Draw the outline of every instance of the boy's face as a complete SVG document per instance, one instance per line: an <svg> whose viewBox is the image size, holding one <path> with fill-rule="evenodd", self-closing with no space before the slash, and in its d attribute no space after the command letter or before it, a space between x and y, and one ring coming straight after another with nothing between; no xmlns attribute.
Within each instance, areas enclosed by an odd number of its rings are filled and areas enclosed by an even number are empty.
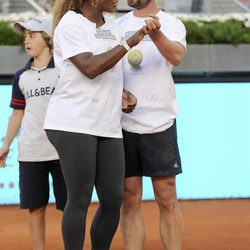
<svg viewBox="0 0 250 250"><path fill-rule="evenodd" d="M45 48L48 48L42 36L41 32L36 32L28 30L25 30L24 33L24 43L25 49L28 55L32 57L37 57L41 55L44 52Z"/></svg>

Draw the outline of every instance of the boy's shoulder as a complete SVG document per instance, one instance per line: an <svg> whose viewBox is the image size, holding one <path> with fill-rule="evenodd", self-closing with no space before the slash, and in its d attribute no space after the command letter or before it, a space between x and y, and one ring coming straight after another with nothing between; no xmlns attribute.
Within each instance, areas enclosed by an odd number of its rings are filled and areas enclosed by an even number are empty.
<svg viewBox="0 0 250 250"><path fill-rule="evenodd" d="M29 59L27 63L21 68L16 71L14 75L13 80L18 80L22 74L26 72L26 71L31 69L32 65L34 59L32 58L30 59ZM49 62L46 69L44 70L49 69L55 68L54 58L52 57Z"/></svg>
<svg viewBox="0 0 250 250"><path fill-rule="evenodd" d="M31 68L32 62L33 62L33 58L32 58L28 60L21 68L17 70L15 74L20 74L25 71Z"/></svg>
<svg viewBox="0 0 250 250"><path fill-rule="evenodd" d="M28 60L21 68L16 71L13 77L13 83L18 82L22 74L24 73L31 68L33 60L33 58L32 58Z"/></svg>
<svg viewBox="0 0 250 250"><path fill-rule="evenodd" d="M55 68L55 66L54 57L52 56L47 66L47 68Z"/></svg>
<svg viewBox="0 0 250 250"><path fill-rule="evenodd" d="M14 80L18 80L23 73L28 69L30 68L32 63L31 59L23 66L21 67L23 68L18 69L15 73L13 79Z"/></svg>

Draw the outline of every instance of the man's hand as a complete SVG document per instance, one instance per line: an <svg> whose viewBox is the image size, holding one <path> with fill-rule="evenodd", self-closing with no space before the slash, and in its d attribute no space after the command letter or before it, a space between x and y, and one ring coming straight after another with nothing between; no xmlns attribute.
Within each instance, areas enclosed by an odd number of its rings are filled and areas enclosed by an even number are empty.
<svg viewBox="0 0 250 250"><path fill-rule="evenodd" d="M154 14L150 14L149 16L150 17L145 20L145 25L132 36L126 41L131 48L137 45L143 39L145 35L150 35L155 33L160 30L161 26L160 22L159 21L159 17Z"/></svg>
<svg viewBox="0 0 250 250"><path fill-rule="evenodd" d="M122 101L122 111L126 113L129 113L133 111L137 104L137 99L133 94L128 91L124 89L123 88Z"/></svg>
<svg viewBox="0 0 250 250"><path fill-rule="evenodd" d="M156 31L160 30L161 26L160 21L159 23L159 18L158 16L154 14L150 14L148 19L145 20L145 25L143 26L143 30L145 34L149 34L149 35L154 33Z"/></svg>
<svg viewBox="0 0 250 250"><path fill-rule="evenodd" d="M9 148L5 146L3 146L0 150L0 168L3 167L7 166L6 165L6 159L7 157L9 152Z"/></svg>

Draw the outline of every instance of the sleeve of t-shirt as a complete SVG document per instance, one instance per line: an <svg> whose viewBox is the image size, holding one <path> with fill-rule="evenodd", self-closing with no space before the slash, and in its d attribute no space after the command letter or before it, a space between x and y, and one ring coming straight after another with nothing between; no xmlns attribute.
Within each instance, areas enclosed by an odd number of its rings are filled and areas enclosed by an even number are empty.
<svg viewBox="0 0 250 250"><path fill-rule="evenodd" d="M89 35L87 31L84 27L82 23L80 24L75 23L73 24L64 24L64 25L60 27L60 32L57 34L60 45L62 57L63 59L64 60L81 53L88 52L92 52L92 50L88 41L89 39L88 40Z"/></svg>
<svg viewBox="0 0 250 250"><path fill-rule="evenodd" d="M19 80L20 76L23 71L18 71L14 76L12 82L12 96L10 104L10 107L14 109L19 109L24 110L26 105L25 98L20 88L19 84Z"/></svg>
<svg viewBox="0 0 250 250"><path fill-rule="evenodd" d="M170 31L167 36L170 40L179 42L180 43L186 48L187 45L186 40L186 29L184 25L181 21L176 19L176 20L173 24Z"/></svg>

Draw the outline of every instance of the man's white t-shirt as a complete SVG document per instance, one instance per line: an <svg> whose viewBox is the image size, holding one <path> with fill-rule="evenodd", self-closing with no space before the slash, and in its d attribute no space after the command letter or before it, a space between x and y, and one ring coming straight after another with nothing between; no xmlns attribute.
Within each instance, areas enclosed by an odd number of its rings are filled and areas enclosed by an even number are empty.
<svg viewBox="0 0 250 250"><path fill-rule="evenodd" d="M172 126L178 112L178 106L173 79L171 73L173 65L162 56L148 35L139 43L139 44L132 49L139 49L143 54L143 62L136 68L131 66L128 62L127 58L129 53L123 58L124 82L124 87L137 97L137 105L133 112L128 114L124 113L122 116L122 128L131 132L143 134L148 133L154 133L163 131ZM174 17L160 10L157 15L159 18L161 25L161 30L169 40L180 42L179 43L186 47L186 30L182 22ZM125 40L132 36L135 32L145 24L145 18L141 18L134 16L132 11L116 20L119 25L121 34L121 38Z"/></svg>
<svg viewBox="0 0 250 250"><path fill-rule="evenodd" d="M123 85L122 63L118 62L114 67L93 79L89 79L78 70L69 59L78 54L86 52L91 52L95 55L105 52L120 43L118 27L116 23L112 22L105 18L105 23L102 27L96 28L96 25L88 20L84 16L73 11L68 11L61 20L55 30L54 39L54 53L55 65L60 69L60 78L55 91L49 103L45 120L44 128L71 132L84 133L98 136L122 138L121 127L121 105Z"/></svg>

